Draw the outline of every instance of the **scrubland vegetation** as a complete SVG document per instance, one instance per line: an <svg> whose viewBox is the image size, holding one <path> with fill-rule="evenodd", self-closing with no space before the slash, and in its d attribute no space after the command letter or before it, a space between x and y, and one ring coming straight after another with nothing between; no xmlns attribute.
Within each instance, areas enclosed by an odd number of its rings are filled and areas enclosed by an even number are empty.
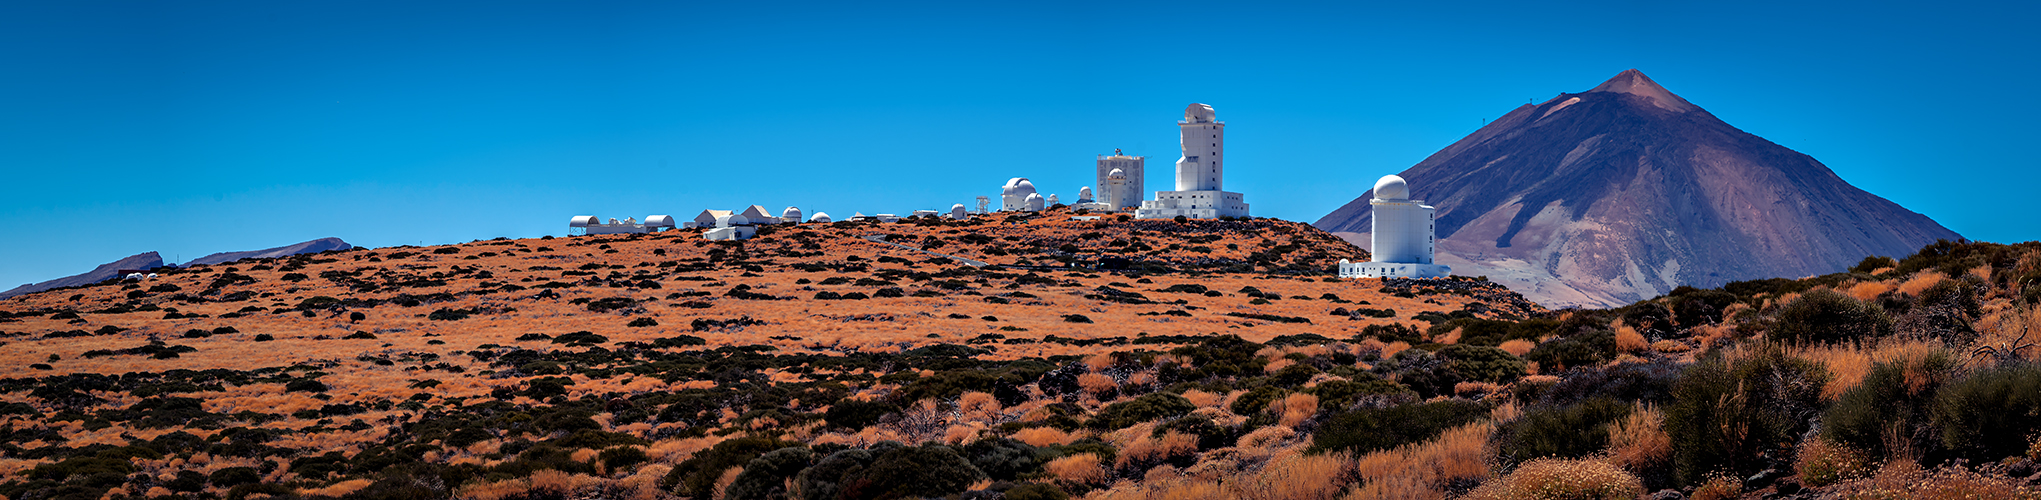
<svg viewBox="0 0 2041 500"><path fill-rule="evenodd" d="M1329 261L1365 254L1307 226L1279 221L1069 221L1051 217L1002 217L965 224L935 221L778 227L749 242L712 244L679 235L490 241L442 247L358 250L186 269L157 280L50 291L0 303L0 364L0 495L13 500L68 498L843 498L1634 498L1674 491L1685 497L2032 498L2041 450L2041 348L2027 347L2041 301L2041 244L1938 243L1904 259L1872 258L1843 274L1689 289L1617 309L1545 311L1484 280L1333 280ZM862 239L877 233L894 242L1002 265L980 269ZM1069 262L1107 269L1048 269Z"/></svg>

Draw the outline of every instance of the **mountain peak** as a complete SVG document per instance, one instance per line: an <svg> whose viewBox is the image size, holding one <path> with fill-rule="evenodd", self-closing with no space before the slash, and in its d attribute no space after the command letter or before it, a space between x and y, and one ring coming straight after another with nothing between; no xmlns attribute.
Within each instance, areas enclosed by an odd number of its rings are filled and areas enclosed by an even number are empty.
<svg viewBox="0 0 2041 500"><path fill-rule="evenodd" d="M1699 108L1667 90L1637 69L1632 68L1622 72L1586 93L1602 92L1625 93L1650 99L1658 107L1677 112L1691 111Z"/></svg>

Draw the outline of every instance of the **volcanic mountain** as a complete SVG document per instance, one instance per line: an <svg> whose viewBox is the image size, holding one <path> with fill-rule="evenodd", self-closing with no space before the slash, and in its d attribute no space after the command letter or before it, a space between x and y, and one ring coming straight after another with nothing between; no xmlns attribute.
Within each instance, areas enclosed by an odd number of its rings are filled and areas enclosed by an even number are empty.
<svg viewBox="0 0 2041 500"><path fill-rule="evenodd" d="M1837 272L1871 255L1904 256L1930 242L1960 237L1927 217L1848 184L1816 159L1735 128L1631 68L1585 93L1562 94L1541 104L1525 104L1399 174L1410 181L1412 196L1437 207L1438 263L1452 265L1455 274L1487 276L1549 307L1618 305L1660 295L1680 285L1715 287L1730 281L1778 277L1792 278ZM1371 226L1370 191L1313 224L1365 247Z"/></svg>

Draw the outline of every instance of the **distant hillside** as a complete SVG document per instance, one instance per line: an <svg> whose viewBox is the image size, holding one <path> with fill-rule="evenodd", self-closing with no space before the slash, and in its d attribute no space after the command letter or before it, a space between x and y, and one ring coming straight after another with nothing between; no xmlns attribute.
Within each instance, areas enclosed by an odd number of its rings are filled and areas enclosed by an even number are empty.
<svg viewBox="0 0 2041 500"><path fill-rule="evenodd" d="M1403 172L1415 197L1437 207L1438 262L1453 266L1455 275L1485 275L1547 306L1613 306L1661 295L1679 286L1714 287L1738 280L1819 275L1839 271L1868 256L1902 256L1937 240L1961 237L1922 215L1848 184L1817 160L1731 126L1632 69L1580 94L1564 93L1539 105L1523 105ZM1372 225L1368 192L1314 224L1365 246Z"/></svg>
<svg viewBox="0 0 2041 500"><path fill-rule="evenodd" d="M185 265L205 265L216 264L251 258L273 258L308 253L315 253L332 250L347 250L354 247L338 238L328 237L280 247L251 251L217 253L198 258L186 263Z"/></svg>
<svg viewBox="0 0 2041 500"><path fill-rule="evenodd" d="M0 299L57 288L84 285L98 282L113 277L121 269L143 270L161 267L164 263L157 252L152 251L131 256L109 263L101 265L86 273L43 282L23 285L0 293Z"/></svg>

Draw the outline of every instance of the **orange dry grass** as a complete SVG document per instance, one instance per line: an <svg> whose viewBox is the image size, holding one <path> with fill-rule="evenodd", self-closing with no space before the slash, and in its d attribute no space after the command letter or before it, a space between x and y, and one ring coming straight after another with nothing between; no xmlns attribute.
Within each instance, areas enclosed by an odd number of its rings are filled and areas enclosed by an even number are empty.
<svg viewBox="0 0 2041 500"><path fill-rule="evenodd" d="M548 469L535 472L530 476L489 483L477 483L462 487L456 496L463 499L484 500L499 500L511 498L560 498L573 496L581 490L595 486L599 481L586 475L573 475L555 470Z"/></svg>
<svg viewBox="0 0 2041 500"><path fill-rule="evenodd" d="M1535 343L1524 339L1513 339L1502 343L1498 347L1503 350L1512 354L1520 357L1531 351L1536 345Z"/></svg>
<svg viewBox="0 0 2041 500"><path fill-rule="evenodd" d="M1195 389L1191 389L1186 391L1180 395L1199 408L1214 408L1220 406L1225 399L1224 395L1204 391Z"/></svg>
<svg viewBox="0 0 2041 500"><path fill-rule="evenodd" d="M1479 399L1485 397L1490 394L1494 394L1503 390L1504 386L1495 383L1487 382L1462 382L1455 384L1454 394L1471 399Z"/></svg>
<svg viewBox="0 0 2041 500"><path fill-rule="evenodd" d="M1611 500L1636 498L1644 493L1644 487L1637 477L1610 463L1598 460L1537 459L1524 464L1508 475L1483 485L1461 498L1472 500L1583 500L1606 499Z"/></svg>
<svg viewBox="0 0 2041 500"><path fill-rule="evenodd" d="M1742 482L1734 477L1717 475L1711 478L1695 489L1690 496L1690 500L1734 500L1742 494L1743 488Z"/></svg>
<svg viewBox="0 0 2041 500"><path fill-rule="evenodd" d="M1611 456L1618 464L1634 470L1643 470L1662 463L1669 457L1671 449L1671 438L1662 428L1663 413L1652 405L1638 404L1630 414L1616 421L1609 427Z"/></svg>
<svg viewBox="0 0 2041 500"><path fill-rule="evenodd" d="M1295 437L1296 433L1292 428L1281 426L1262 427L1243 436L1238 441L1238 446L1242 448L1265 448L1280 445Z"/></svg>
<svg viewBox="0 0 2041 500"><path fill-rule="evenodd" d="M374 481L367 479L353 479L318 488L298 489L298 495L311 496L341 497L369 486Z"/></svg>
<svg viewBox="0 0 2041 500"><path fill-rule="evenodd" d="M1939 272L1933 271L1922 271L1902 284L1898 288L1899 292L1908 295L1917 295L1921 292L1947 279L1947 276Z"/></svg>
<svg viewBox="0 0 2041 500"><path fill-rule="evenodd" d="M1086 484L1091 485L1102 484L1108 475L1096 454L1088 453L1081 453L1056 459L1044 464L1044 470L1060 481L1065 481L1076 484Z"/></svg>
<svg viewBox="0 0 2041 500"><path fill-rule="evenodd" d="M1271 403L1271 411L1280 415L1279 424L1288 427L1294 427L1315 415L1319 409L1319 399L1314 395L1303 393L1291 393L1284 398Z"/></svg>
<svg viewBox="0 0 2041 500"><path fill-rule="evenodd" d="M1081 434L1067 432L1051 427L1032 427L1016 431L1011 437L1016 440L1038 447L1065 444L1073 442L1081 438Z"/></svg>
<svg viewBox="0 0 2041 500"><path fill-rule="evenodd" d="M965 419L991 423L997 422L1003 418L1002 407L997 398L988 393L972 391L962 394L957 401L958 410Z"/></svg>
<svg viewBox="0 0 2041 500"><path fill-rule="evenodd" d="M1345 488L1353 465L1352 459L1342 453L1315 455L1302 454L1301 449L1294 448L1280 452L1269 458L1259 470L1233 478L1227 485L1231 486L1236 498L1259 500L1313 500L1334 498Z"/></svg>
<svg viewBox="0 0 2041 500"><path fill-rule="evenodd" d="M1866 301L1874 299L1886 292L1892 290L1896 287L1890 283L1879 281L1872 282L1860 282L1850 287L1846 292L1846 294L1856 299Z"/></svg>
<svg viewBox="0 0 2041 500"><path fill-rule="evenodd" d="M1626 324L1618 323L1615 334L1615 343L1619 351L1633 353L1642 351L1649 346L1648 340L1633 327Z"/></svg>
<svg viewBox="0 0 2041 500"><path fill-rule="evenodd" d="M1166 432L1161 436L1147 436L1134 440L1123 448L1119 453L1116 460L1116 468L1126 469L1130 464L1155 462L1195 453L1198 449L1196 436L1184 434L1171 430Z"/></svg>
<svg viewBox="0 0 2041 500"><path fill-rule="evenodd" d="M2007 307L2001 310L1989 313L1975 323L1980 337L1970 349L1974 351L1979 348L1988 346L1995 350L2008 350L2023 345L2041 342L2041 306L2023 308L2017 307ZM2041 359L2041 348L2028 347L2017 351L2019 357L2031 360ZM1984 361L1991 356L1978 356L1977 361Z"/></svg>
<svg viewBox="0 0 2041 500"><path fill-rule="evenodd" d="M1870 457L1864 452L1817 437L1802 442L1797 452L1794 468L1804 485L1811 487L1822 487L1842 481L1864 476L1872 472Z"/></svg>
<svg viewBox="0 0 2041 500"><path fill-rule="evenodd" d="M1077 378L1077 384L1085 391L1095 395L1118 387L1117 383L1111 376L1095 373L1082 373Z"/></svg>
<svg viewBox="0 0 2041 500"><path fill-rule="evenodd" d="M1869 346L1837 344L1796 347L1789 350L1794 357L1821 364L1830 371L1832 378L1823 388L1823 398L1828 401L1834 401L1844 393L1860 384L1874 364L1889 362L1905 362L1909 368L1908 379L1925 381L1924 374L1913 373L1925 358L1938 352L1946 352L1946 346L1936 341L1900 340L1890 340Z"/></svg>
<svg viewBox="0 0 2041 500"><path fill-rule="evenodd" d="M1484 421L1465 425L1447 431L1434 440L1371 453L1357 460L1355 470L1363 485L1345 498L1352 499L1381 498L1444 498L1444 486L1451 480L1487 480L1492 474L1487 462L1488 454L1487 441L1494 428L1494 424Z"/></svg>

